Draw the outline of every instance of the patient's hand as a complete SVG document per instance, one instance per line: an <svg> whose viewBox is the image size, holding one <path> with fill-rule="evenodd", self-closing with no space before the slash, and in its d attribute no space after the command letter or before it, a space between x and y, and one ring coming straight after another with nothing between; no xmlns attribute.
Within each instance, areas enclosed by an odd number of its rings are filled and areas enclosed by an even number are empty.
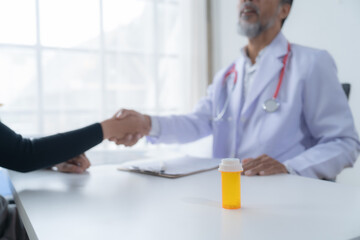
<svg viewBox="0 0 360 240"><path fill-rule="evenodd" d="M113 118L117 120L119 125L123 126L126 130L126 134L122 137L117 137L115 136L110 138L109 140L114 142L118 145L132 146L136 144L141 137L148 135L151 129L151 118L148 116L132 110L123 109L116 113Z"/></svg>
<svg viewBox="0 0 360 240"><path fill-rule="evenodd" d="M148 121L151 118L134 111L126 110L122 110L127 112L125 115L121 114L121 117L118 117L116 113L113 118L103 121L101 124L103 131L103 135L104 139L108 139L108 140L116 142L118 144L123 144L127 146L131 146L137 142L140 138L149 133L151 125Z"/></svg>
<svg viewBox="0 0 360 240"><path fill-rule="evenodd" d="M82 154L69 160L65 162L55 165L58 171L68 173L82 173L86 171L90 166L91 165L89 160L86 156L85 154Z"/></svg>

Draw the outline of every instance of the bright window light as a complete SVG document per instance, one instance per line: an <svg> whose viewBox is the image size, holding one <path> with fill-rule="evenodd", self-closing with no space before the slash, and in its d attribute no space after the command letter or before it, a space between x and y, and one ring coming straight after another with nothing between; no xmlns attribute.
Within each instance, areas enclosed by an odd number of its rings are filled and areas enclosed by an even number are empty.
<svg viewBox="0 0 360 240"><path fill-rule="evenodd" d="M120 108L129 108L148 113L178 113L182 111L184 103L180 89L185 89L180 66L182 19L180 1L170 0L26 0L0 1L0 103L5 104L0 109L0 119L16 131L27 136L47 135L84 126L111 116Z"/></svg>

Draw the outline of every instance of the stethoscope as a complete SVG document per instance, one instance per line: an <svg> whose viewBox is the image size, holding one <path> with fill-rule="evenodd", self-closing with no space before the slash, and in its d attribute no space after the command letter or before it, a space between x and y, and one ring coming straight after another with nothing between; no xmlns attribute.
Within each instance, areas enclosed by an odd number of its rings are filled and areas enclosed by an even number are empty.
<svg viewBox="0 0 360 240"><path fill-rule="evenodd" d="M263 103L263 110L269 113L271 113L275 112L279 109L280 105L280 103L277 98L281 87L287 62L291 49L290 43L288 43L288 47L287 52L283 60L283 66L280 75L276 90L272 98L271 98L267 100ZM236 64L233 64L225 74L223 80L223 86L225 86L230 77L233 76L234 80L232 89L231 90L231 94L228 95L222 109L213 120L217 121L221 120L224 116L227 109L230 101L231 95L234 91L238 76L238 74L236 70Z"/></svg>

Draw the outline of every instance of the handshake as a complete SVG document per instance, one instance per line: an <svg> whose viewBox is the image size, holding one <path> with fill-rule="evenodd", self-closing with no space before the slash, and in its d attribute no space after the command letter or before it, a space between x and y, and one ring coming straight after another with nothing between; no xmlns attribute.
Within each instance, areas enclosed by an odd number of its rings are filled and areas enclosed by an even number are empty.
<svg viewBox="0 0 360 240"><path fill-rule="evenodd" d="M151 120L150 116L141 114L135 111L131 110L124 109L119 111L110 119L101 122L103 133L103 138L116 143L118 145L132 146L136 144L141 137L148 135L151 129Z"/></svg>
<svg viewBox="0 0 360 240"><path fill-rule="evenodd" d="M130 110L125 109L118 112L111 118L104 121L100 123L102 128L103 134L103 139L107 139L114 142L118 145L132 146L136 144L141 137L148 135L151 129L151 120L150 116L141 114L137 112ZM89 160L85 154L80 155L62 163L60 163L54 166L57 170L61 172L74 173L83 173L91 165Z"/></svg>

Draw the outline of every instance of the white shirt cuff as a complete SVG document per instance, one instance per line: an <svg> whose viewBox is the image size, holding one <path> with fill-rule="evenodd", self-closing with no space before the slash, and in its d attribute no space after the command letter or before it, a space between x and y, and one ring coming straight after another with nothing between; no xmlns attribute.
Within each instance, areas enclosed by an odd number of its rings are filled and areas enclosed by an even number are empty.
<svg viewBox="0 0 360 240"><path fill-rule="evenodd" d="M151 116L150 115L151 121L151 129L149 133L149 136L152 137L159 137L160 135L160 129L161 131L160 126L159 119L157 117Z"/></svg>
<svg viewBox="0 0 360 240"><path fill-rule="evenodd" d="M284 163L284 165L289 173L289 174L294 175L298 175L298 173L291 167L286 163Z"/></svg>

